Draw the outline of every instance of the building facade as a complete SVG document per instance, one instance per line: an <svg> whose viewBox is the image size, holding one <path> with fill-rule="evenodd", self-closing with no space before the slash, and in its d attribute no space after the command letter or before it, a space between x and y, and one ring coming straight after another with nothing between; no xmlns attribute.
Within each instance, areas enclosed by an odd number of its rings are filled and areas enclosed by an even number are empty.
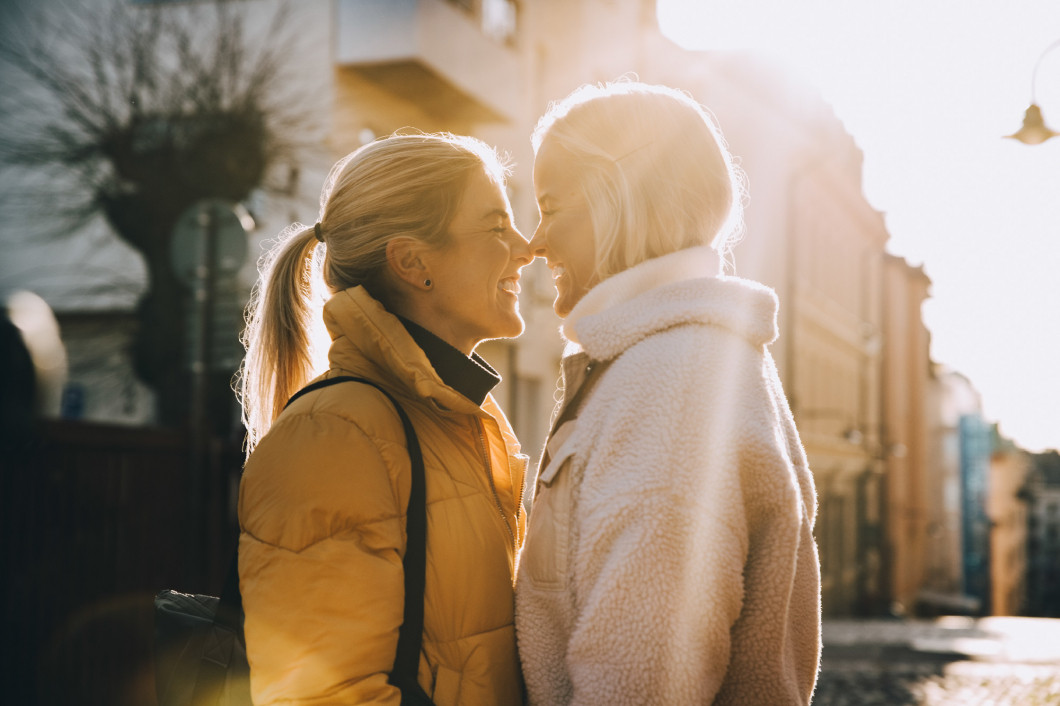
<svg viewBox="0 0 1060 706"><path fill-rule="evenodd" d="M962 568L964 593L976 601L980 612L987 610L992 603L990 588L990 564L991 560L990 521L987 511L989 472L992 449L992 429L981 414L963 414L958 422L960 444L962 529Z"/></svg>
<svg viewBox="0 0 1060 706"><path fill-rule="evenodd" d="M979 601L964 594L962 550L963 540L961 441L960 419L965 415L980 416L982 409L979 393L967 377L940 364L935 364L929 389L928 418L929 449L928 470L926 478L928 522L925 542L924 579L918 602L918 611L929 614L953 613L978 614L982 607Z"/></svg>
<svg viewBox="0 0 1060 706"><path fill-rule="evenodd" d="M1033 455L1032 467L1025 495L1029 501L1028 542L1028 597L1027 614L1048 617L1060 617L1060 453L1055 450Z"/></svg>
<svg viewBox="0 0 1060 706"><path fill-rule="evenodd" d="M929 335L923 323L921 308L928 296L930 281L921 267L911 267L903 258L887 255L884 262L883 306L883 371L881 381L882 418L879 443L885 466L884 514L886 564L888 571L885 582L890 594L891 612L900 615L913 612L924 581L926 541L929 519L927 407L931 367L929 352Z"/></svg>
<svg viewBox="0 0 1060 706"><path fill-rule="evenodd" d="M995 423L993 427L986 509L990 525L990 600L989 614L1004 616L1022 615L1027 606L1028 551L1029 525L1027 485L1031 468L1029 455L1003 436Z"/></svg>

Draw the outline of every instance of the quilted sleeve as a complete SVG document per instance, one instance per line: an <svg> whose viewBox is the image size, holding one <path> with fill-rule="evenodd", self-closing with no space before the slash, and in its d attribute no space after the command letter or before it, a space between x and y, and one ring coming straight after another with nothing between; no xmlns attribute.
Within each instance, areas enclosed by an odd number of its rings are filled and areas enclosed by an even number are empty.
<svg viewBox="0 0 1060 706"><path fill-rule="evenodd" d="M239 564L252 692L255 704L400 704L400 693L386 682L393 663L403 610L404 509L409 495L409 461L400 427L367 433L359 425L336 414L318 412L282 418L259 445L248 462L241 485L239 507L241 530Z"/></svg>

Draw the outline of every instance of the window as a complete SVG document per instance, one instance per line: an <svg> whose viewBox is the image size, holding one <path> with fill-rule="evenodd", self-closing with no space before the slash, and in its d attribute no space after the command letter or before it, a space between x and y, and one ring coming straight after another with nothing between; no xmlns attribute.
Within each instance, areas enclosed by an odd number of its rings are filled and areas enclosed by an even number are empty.
<svg viewBox="0 0 1060 706"><path fill-rule="evenodd" d="M517 8L514 0L482 0L482 28L484 33L495 40L507 43L513 40L516 32L517 24Z"/></svg>

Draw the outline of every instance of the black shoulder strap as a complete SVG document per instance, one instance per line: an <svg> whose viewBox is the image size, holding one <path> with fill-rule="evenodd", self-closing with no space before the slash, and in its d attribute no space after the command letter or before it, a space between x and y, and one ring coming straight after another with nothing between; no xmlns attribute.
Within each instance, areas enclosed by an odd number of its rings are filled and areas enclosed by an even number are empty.
<svg viewBox="0 0 1060 706"><path fill-rule="evenodd" d="M309 392L342 382L357 382L369 385L383 393L395 408L403 424L411 465L411 486L406 518L407 546L403 561L405 594L404 619L400 629L394 668L389 679L390 683L402 689L418 689L417 678L422 641L423 627L426 551L426 511L425 472L421 449L415 430L405 411L393 396L376 382L363 378L351 376L337 376L324 379L308 385L292 396L285 407ZM235 595L240 604L236 611L241 613L241 602L238 592L238 576L237 572Z"/></svg>

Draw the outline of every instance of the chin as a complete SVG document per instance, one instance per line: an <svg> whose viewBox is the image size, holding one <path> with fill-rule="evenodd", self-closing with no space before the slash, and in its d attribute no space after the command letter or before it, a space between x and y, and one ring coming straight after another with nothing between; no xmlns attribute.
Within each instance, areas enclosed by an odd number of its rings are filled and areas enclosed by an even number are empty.
<svg viewBox="0 0 1060 706"><path fill-rule="evenodd" d="M525 328L525 323L519 314L515 313L509 318L502 325L498 325L492 333L491 338L496 339L515 338L521 335Z"/></svg>
<svg viewBox="0 0 1060 706"><path fill-rule="evenodd" d="M575 303L569 295L569 289L564 286L561 287L557 282L556 292L556 296L553 302L553 309L557 316L564 318L570 313Z"/></svg>

